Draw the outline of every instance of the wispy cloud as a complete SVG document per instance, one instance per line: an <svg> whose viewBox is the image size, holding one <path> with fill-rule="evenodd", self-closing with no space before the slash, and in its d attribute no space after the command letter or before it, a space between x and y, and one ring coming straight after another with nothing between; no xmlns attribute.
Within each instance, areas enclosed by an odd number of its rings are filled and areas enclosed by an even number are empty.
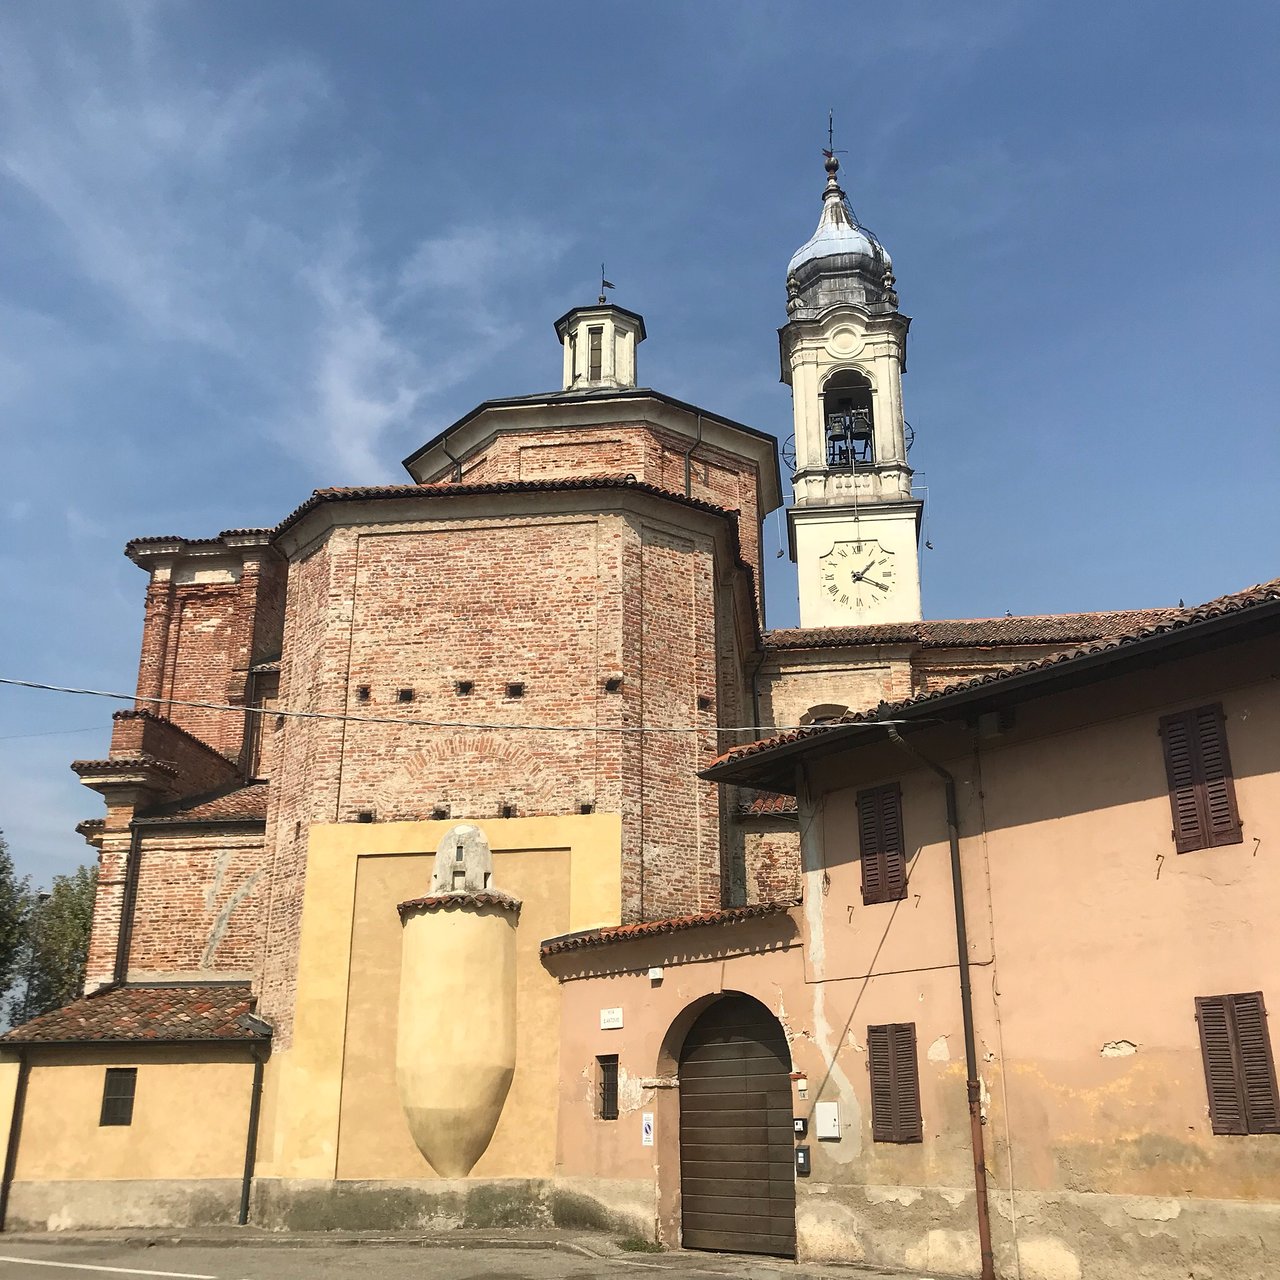
<svg viewBox="0 0 1280 1280"><path fill-rule="evenodd" d="M561 241L526 218L509 230L487 225L461 226L408 248L401 259L370 244L359 215L364 174L359 144L342 137L343 104L321 64L296 56L221 75L203 68L169 40L166 10L125 4L78 43L51 35L47 24L5 22L6 74L0 82L0 169L13 197L38 211L35 232L69 288L87 290L99 324L119 328L118 339L186 345L227 358L251 398L237 407L240 422L256 424L287 450L337 470L334 479L364 479L387 471L379 452L388 433L427 410L431 398L473 370L463 350L466 338L480 331L493 343L513 342L520 333L504 314L502 291L486 287L506 270L534 274L556 263ZM482 298L459 329L458 294Z"/></svg>

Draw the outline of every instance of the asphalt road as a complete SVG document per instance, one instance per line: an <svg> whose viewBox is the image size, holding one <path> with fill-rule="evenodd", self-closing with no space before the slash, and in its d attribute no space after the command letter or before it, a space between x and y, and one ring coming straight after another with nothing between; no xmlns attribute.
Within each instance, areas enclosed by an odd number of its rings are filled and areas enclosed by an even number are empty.
<svg viewBox="0 0 1280 1280"><path fill-rule="evenodd" d="M831 1276L834 1272L776 1260L693 1253L588 1255L570 1248L547 1248L348 1243L261 1244L251 1241L219 1244L65 1240L34 1243L0 1238L0 1280L148 1280L360 1280L599 1280L643 1280L647 1277L698 1280L721 1277L743 1280L804 1280L812 1276ZM858 1271L859 1280L875 1280L875 1273Z"/></svg>
<svg viewBox="0 0 1280 1280"><path fill-rule="evenodd" d="M410 1280L542 1280L596 1277L609 1273L640 1276L646 1273L610 1259L591 1258L551 1249L496 1249L429 1247L407 1245L290 1247L241 1245L227 1246L60 1243L56 1245L6 1246L0 1254L0 1280L129 1280L314 1280Z"/></svg>

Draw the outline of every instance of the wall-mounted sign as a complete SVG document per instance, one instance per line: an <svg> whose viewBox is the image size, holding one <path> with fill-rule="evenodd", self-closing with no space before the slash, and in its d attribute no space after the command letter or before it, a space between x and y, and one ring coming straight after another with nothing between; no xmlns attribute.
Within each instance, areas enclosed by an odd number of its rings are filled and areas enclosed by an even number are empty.
<svg viewBox="0 0 1280 1280"><path fill-rule="evenodd" d="M600 1029L621 1029L623 1025L623 1011L620 1007L600 1009Z"/></svg>
<svg viewBox="0 0 1280 1280"><path fill-rule="evenodd" d="M650 1112L642 1112L642 1145L646 1147L652 1147L654 1144L654 1113Z"/></svg>

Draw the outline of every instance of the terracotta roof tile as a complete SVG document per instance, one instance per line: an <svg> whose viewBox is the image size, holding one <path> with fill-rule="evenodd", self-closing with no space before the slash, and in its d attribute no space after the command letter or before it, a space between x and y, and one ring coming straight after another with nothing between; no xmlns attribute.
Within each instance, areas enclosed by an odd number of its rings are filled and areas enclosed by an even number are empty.
<svg viewBox="0 0 1280 1280"><path fill-rule="evenodd" d="M740 815L752 817L773 816L794 816L799 812L796 797L774 792L759 792L749 803L741 805L739 809Z"/></svg>
<svg viewBox="0 0 1280 1280"><path fill-rule="evenodd" d="M1138 610L970 619L938 620L845 627L779 629L765 633L766 649L777 650L892 644L917 644L925 648L1026 646L1048 644L1077 644L1101 639L1177 617L1191 611L1179 607Z"/></svg>
<svg viewBox="0 0 1280 1280"><path fill-rule="evenodd" d="M400 902L396 908L402 920L414 910L433 911L439 909L451 910L464 906L494 906L519 913L522 903L511 896L497 891L483 891L471 893L448 893L425 896Z"/></svg>
<svg viewBox="0 0 1280 1280"><path fill-rule="evenodd" d="M558 492L583 490L626 489L677 501L684 505L719 515L737 514L729 509L639 480L618 476L614 477L588 477L517 481L499 481L476 483L442 481L425 484L374 486L332 487L315 490L309 498L280 522L274 532L279 534L315 507L330 501L361 501L387 499L459 496L532 492Z"/></svg>
<svg viewBox="0 0 1280 1280"><path fill-rule="evenodd" d="M847 715L837 722L800 729L733 748L707 766L708 770L804 740L840 730L844 726L889 718L930 704L957 693L1007 681L1022 675L1117 651L1148 638L1181 630L1221 617L1244 612L1263 605L1280 602L1280 582L1280 578L1208 601L1197 607L1168 611L1141 611L1143 621L1125 633L1109 635L1094 642L1073 647L1059 653L959 681L901 700Z"/></svg>
<svg viewBox="0 0 1280 1280"><path fill-rule="evenodd" d="M164 986L110 987L35 1018L0 1037L1 1044L91 1042L261 1041L270 1037L260 1020L249 1018L255 1002L248 984L213 983Z"/></svg>
<svg viewBox="0 0 1280 1280"><path fill-rule="evenodd" d="M136 814L136 821L151 822L251 822L262 822L266 819L269 785L264 780L228 789L223 789L153 807Z"/></svg>
<svg viewBox="0 0 1280 1280"><path fill-rule="evenodd" d="M706 926L732 924L745 920L784 913L797 904L793 902L781 902L746 906L640 923L606 927L546 940L541 945L541 956L546 956L646 937L674 933Z"/></svg>

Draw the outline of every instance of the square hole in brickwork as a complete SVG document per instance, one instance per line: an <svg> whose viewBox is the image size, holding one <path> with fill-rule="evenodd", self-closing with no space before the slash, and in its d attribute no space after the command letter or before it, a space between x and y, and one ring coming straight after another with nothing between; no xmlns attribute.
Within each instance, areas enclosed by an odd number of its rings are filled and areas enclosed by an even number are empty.
<svg viewBox="0 0 1280 1280"><path fill-rule="evenodd" d="M474 681L467 679L462 679L455 682L455 689L457 693L462 696L470 695L474 689Z"/></svg>
<svg viewBox="0 0 1280 1280"><path fill-rule="evenodd" d="M413 701L415 696L415 691L411 688L400 688L397 693L397 700L401 703L408 703Z"/></svg>
<svg viewBox="0 0 1280 1280"><path fill-rule="evenodd" d="M620 675L614 675L607 678L604 683L604 687L607 692L614 693L618 692L622 689L623 683L623 677Z"/></svg>
<svg viewBox="0 0 1280 1280"><path fill-rule="evenodd" d="M356 821L360 823L371 823L375 821L375 811L371 809L363 809L356 812Z"/></svg>
<svg viewBox="0 0 1280 1280"><path fill-rule="evenodd" d="M578 812L583 815L588 815L594 813L594 803L585 801L579 803Z"/></svg>
<svg viewBox="0 0 1280 1280"><path fill-rule="evenodd" d="M509 682L506 686L506 696L511 699L515 699L522 698L525 693L525 686L524 682Z"/></svg>
<svg viewBox="0 0 1280 1280"><path fill-rule="evenodd" d="M359 685L356 690L356 700L361 703L366 703L370 701L371 693L370 685Z"/></svg>
<svg viewBox="0 0 1280 1280"><path fill-rule="evenodd" d="M711 709L713 705L713 701L708 695L699 695L697 698L697 706L699 711L706 711Z"/></svg>
<svg viewBox="0 0 1280 1280"><path fill-rule="evenodd" d="M500 807L500 816L503 818L513 818L517 816L517 806L513 803L503 803Z"/></svg>
<svg viewBox="0 0 1280 1280"><path fill-rule="evenodd" d="M451 813L450 805L441 803L433 806L432 813L432 818L437 821L450 819Z"/></svg>

